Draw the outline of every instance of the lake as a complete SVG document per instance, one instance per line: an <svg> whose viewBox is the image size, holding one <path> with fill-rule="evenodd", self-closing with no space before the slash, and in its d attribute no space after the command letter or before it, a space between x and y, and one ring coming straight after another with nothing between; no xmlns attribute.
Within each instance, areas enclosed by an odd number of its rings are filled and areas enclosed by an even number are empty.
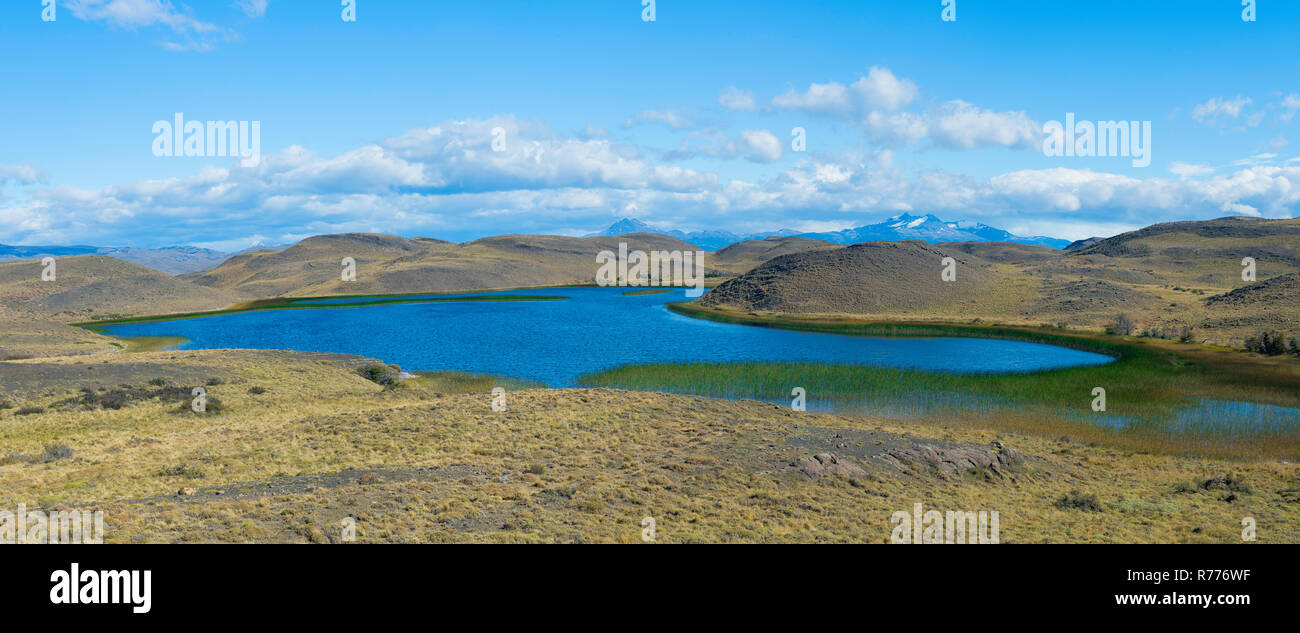
<svg viewBox="0 0 1300 633"><path fill-rule="evenodd" d="M573 386L580 375L629 364L670 362L801 361L856 364L956 372L1021 372L1107 363L1114 359L1104 355L1037 343L977 338L882 338L801 332L714 322L687 317L669 311L664 303L686 301L684 289L673 288L668 293L625 296L626 288L583 287L523 290L436 296L526 295L567 297L561 301L404 303L366 307L272 310L178 320L108 326L105 333L117 336L180 336L189 340L178 349L288 349L356 354L381 359L410 371L449 370L516 377L558 387ZM311 303L356 302L367 299L324 299Z"/></svg>

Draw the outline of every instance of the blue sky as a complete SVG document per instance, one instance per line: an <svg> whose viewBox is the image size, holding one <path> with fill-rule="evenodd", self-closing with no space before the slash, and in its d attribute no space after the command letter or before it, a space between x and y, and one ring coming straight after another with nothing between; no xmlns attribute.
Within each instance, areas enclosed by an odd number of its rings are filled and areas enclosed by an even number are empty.
<svg viewBox="0 0 1300 633"><path fill-rule="evenodd" d="M1257 0L1255 22L1243 21L1241 0L1064 1L956 0L956 21L944 22L942 0L816 2L657 0L654 22L643 21L642 0L422 2L356 0L356 22L344 22L339 0L56 0L56 20L42 21L42 0L13 0L0 6L0 163L0 243L156 246L190 243L228 250L331 232L369 231L460 240L508 232L586 234L628 215L670 228L746 231L840 229L911 211L1072 239L1119 232L1161 221L1244 215L1293 218L1300 209L1300 103L1300 2ZM1081 121L1151 121L1150 164L1140 168L1125 156L1048 156L1042 151L1043 123L1064 120L1068 111ZM260 162L244 167L238 157L155 156L153 124L181 112L187 120L259 122ZM791 148L796 126L806 131L806 152ZM494 152L494 128L505 132Z"/></svg>

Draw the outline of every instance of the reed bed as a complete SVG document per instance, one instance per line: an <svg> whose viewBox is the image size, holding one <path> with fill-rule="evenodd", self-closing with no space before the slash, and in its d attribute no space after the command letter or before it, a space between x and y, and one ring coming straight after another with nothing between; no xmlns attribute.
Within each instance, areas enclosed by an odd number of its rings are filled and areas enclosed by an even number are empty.
<svg viewBox="0 0 1300 633"><path fill-rule="evenodd" d="M1104 365L1025 373L961 374L855 365L799 362L681 363L626 366L584 376L579 384L737 399L748 398L789 405L795 386L806 390L807 409L1029 433L1054 439L1060 436L1140 452L1251 460L1300 458L1300 393L1295 374L1254 362L1215 363L1191 350L1185 353L1110 337L1029 328L943 324L891 324L736 318L732 322L803 330L878 336L981 336L1032 341L1104 353L1118 360ZM1094 388L1106 389L1106 411L1093 411Z"/></svg>

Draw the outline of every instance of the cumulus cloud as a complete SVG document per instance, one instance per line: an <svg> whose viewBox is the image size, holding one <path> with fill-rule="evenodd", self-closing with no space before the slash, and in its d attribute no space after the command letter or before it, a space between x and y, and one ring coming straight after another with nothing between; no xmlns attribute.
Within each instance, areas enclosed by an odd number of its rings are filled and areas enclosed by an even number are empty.
<svg viewBox="0 0 1300 633"><path fill-rule="evenodd" d="M325 157L296 146L265 154L258 167L206 166L190 177L140 181L96 189L63 186L26 188L22 202L0 207L0 241L158 245L176 243L227 243L258 234L268 241L289 241L305 234L357 231L444 235L454 232L579 232L595 229L617 213L676 219L677 225L756 230L860 225L903 211L932 212L945 218L983 221L1018 231L1076 239L1163 221L1217 217L1231 213L1293 218L1300 205L1300 163L1255 164L1217 175L1198 165L1175 164L1172 178L1146 178L1068 168L1011 171L985 180L938 170L906 174L892 168L892 153L870 152L802 159L764 180L752 182L651 161L636 147L607 140L569 137L537 122L499 116L491 119L448 121ZM745 130L734 136L701 136L696 151L768 163L783 157L783 142L766 130ZM5 167L0 178L31 184L39 179L31 168ZM978 143L959 136L953 143Z"/></svg>
<svg viewBox="0 0 1300 633"><path fill-rule="evenodd" d="M896 77L888 68L872 67L866 76L847 86L838 82L812 83L805 92L791 91L775 97L773 105L782 109L834 116L859 121L871 111L897 111L912 103L918 97L919 91L914 82Z"/></svg>
<svg viewBox="0 0 1300 633"><path fill-rule="evenodd" d="M752 92L742 90L735 87L728 87L719 94L718 99L718 103L724 108L728 110L748 111L757 109L757 104L755 96Z"/></svg>
<svg viewBox="0 0 1300 633"><path fill-rule="evenodd" d="M961 100L953 100L921 113L900 112L892 113L871 112L866 118L865 123L868 135L874 142L889 146L917 144L927 138L933 146L965 150L986 147L1001 147L1031 149L1040 147L1043 136L1040 125L1035 122L1023 111L997 112L983 109Z"/></svg>
<svg viewBox="0 0 1300 633"><path fill-rule="evenodd" d="M1191 115L1194 120L1201 124L1214 125L1222 119L1237 119L1241 114L1244 108L1253 102L1250 98L1239 95L1231 100L1219 97L1214 97L1204 103L1196 105L1193 109Z"/></svg>

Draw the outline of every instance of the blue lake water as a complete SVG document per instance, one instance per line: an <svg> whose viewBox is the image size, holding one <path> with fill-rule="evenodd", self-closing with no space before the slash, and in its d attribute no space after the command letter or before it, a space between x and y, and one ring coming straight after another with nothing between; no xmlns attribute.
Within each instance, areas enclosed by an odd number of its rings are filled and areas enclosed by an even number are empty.
<svg viewBox="0 0 1300 633"><path fill-rule="evenodd" d="M659 362L798 361L844 363L959 372L1018 372L1107 363L1113 359L1099 354L1028 342L967 338L880 338L811 333L712 322L673 314L663 304L686 300L683 288L660 294L624 296L626 289L589 287L506 291L492 294L564 296L562 301L408 303L348 308L274 310L170 321L110 326L104 331L115 336L179 336L189 339L180 349L253 348L350 353L382 359L410 371L450 370L501 375L541 382L554 387L572 386L580 375L622 365ZM365 300L325 300L321 303Z"/></svg>

